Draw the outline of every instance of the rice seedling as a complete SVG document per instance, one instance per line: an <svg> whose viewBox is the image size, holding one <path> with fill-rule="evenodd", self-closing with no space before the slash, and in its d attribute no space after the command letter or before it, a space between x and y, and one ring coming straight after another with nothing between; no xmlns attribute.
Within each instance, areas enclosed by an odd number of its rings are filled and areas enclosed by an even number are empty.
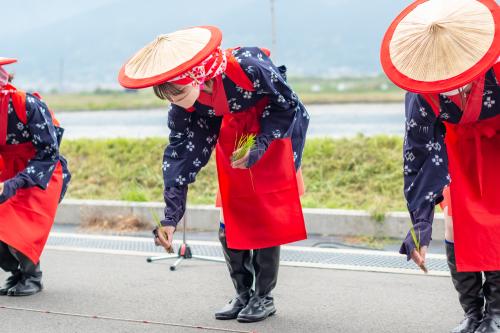
<svg viewBox="0 0 500 333"><path fill-rule="evenodd" d="M240 137L235 146L235 150L232 155L232 160L233 162L239 160L245 156L255 144L255 139L256 135L254 134L245 134Z"/></svg>

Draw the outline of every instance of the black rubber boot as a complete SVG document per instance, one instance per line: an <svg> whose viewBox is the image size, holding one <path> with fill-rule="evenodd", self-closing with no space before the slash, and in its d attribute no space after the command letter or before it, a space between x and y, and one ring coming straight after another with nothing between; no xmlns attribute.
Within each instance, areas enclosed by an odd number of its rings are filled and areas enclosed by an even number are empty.
<svg viewBox="0 0 500 333"><path fill-rule="evenodd" d="M8 293L9 289L17 285L18 282L21 281L22 277L20 270L16 270L16 271L11 272L11 274L6 280L4 284L0 289L0 296L6 296Z"/></svg>
<svg viewBox="0 0 500 333"><path fill-rule="evenodd" d="M490 272L484 272L485 277L485 281L483 287L486 303L485 315L481 324L475 332L480 333L500 333L500 271L494 271Z"/></svg>
<svg viewBox="0 0 500 333"><path fill-rule="evenodd" d="M236 319L241 310L247 305L252 293L251 289L253 284L253 269L251 259L251 254L250 250L233 250L228 248L226 240L225 230L222 227L219 232L219 238L222 245L224 255L232 281L236 290L236 296L227 304L221 309L215 313L215 318L219 320L227 320Z"/></svg>
<svg viewBox="0 0 500 333"><path fill-rule="evenodd" d="M276 287L278 277L280 254L280 246L270 248L254 250L253 255L253 263L255 271L255 292L250 299L247 306L239 313L237 320L240 322L248 323L261 321L276 313L276 309L274 305L274 299L271 295L271 291Z"/></svg>
<svg viewBox="0 0 500 333"><path fill-rule="evenodd" d="M16 250L9 246L9 249L14 257L19 261L21 277L19 281L12 287L8 289L7 296L30 296L42 291L43 287L41 280L42 278L42 273L40 270L40 263L35 264L28 258L20 252Z"/></svg>
<svg viewBox="0 0 500 333"><path fill-rule="evenodd" d="M4 284L0 289L0 296L4 296L7 295L9 289L16 285L20 281L21 277L18 260L13 256L9 249L8 245L0 241L0 268L7 272L10 272L11 274L6 280Z"/></svg>
<svg viewBox="0 0 500 333"><path fill-rule="evenodd" d="M474 333L479 326L483 316L484 298L482 288L482 272L457 272L454 245L446 242L447 259L453 283L459 295L459 300L464 312L464 318L458 326L451 331L451 333Z"/></svg>

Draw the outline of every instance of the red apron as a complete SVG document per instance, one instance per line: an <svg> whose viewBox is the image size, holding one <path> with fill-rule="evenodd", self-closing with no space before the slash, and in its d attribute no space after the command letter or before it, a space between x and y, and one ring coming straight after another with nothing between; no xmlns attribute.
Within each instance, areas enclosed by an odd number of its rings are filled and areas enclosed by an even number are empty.
<svg viewBox="0 0 500 333"><path fill-rule="evenodd" d="M58 163L46 190L34 187L18 190L15 196L0 205L0 215L2 222L0 226L0 240L24 254L34 263L38 263L54 220L62 188L62 165ZM12 145L6 145L9 97L12 97L16 113L21 121L26 124L25 94L18 91L12 90L7 94L0 92L0 153L1 159L0 182L6 181L25 169L29 160L35 156L35 149L31 143Z"/></svg>
<svg viewBox="0 0 500 333"><path fill-rule="evenodd" d="M500 116L478 121L481 112L484 83L484 76L471 92L466 105L466 110L459 124L452 124L446 123L447 132L446 137L446 143L449 160L449 170L452 181L449 190L449 198L452 209L450 214L453 218L454 235L457 269L461 272L493 271L500 270L500 197L499 193L500 185L499 169L500 163ZM434 102L435 98L426 97L427 101L431 104L435 112L439 115L439 109Z"/></svg>
<svg viewBox="0 0 500 333"><path fill-rule="evenodd" d="M249 169L236 169L231 167L231 158L238 138L245 134L257 134L261 131L259 121L264 108L268 103L267 97L262 99L253 107L238 113L230 113L225 94L219 97L219 102L214 105L216 113L224 115L216 149L216 161L218 174L220 198L222 205L228 247L234 249L255 249L266 248L306 239L307 235L299 195L299 185L303 181L295 170L291 138L273 140L263 157L253 166ZM253 85L234 58L229 54L226 75L234 82L246 90L253 91ZM220 81L216 85L218 95L223 91L223 86ZM203 104L203 95L200 100Z"/></svg>

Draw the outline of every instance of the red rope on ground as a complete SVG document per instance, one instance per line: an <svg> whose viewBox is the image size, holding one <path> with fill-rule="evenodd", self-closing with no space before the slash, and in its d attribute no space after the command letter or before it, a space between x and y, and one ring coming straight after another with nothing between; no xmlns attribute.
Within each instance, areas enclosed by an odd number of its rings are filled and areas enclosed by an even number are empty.
<svg viewBox="0 0 500 333"><path fill-rule="evenodd" d="M8 306L0 305L0 309L3 309L15 311L21 311L56 315L74 317L105 320L123 322L145 324L157 325L175 327L189 328L213 331L223 332L240 333L258 333L255 331L247 331L230 329L202 326L183 324L174 323L132 319L113 317L95 315L91 315L75 313L59 312L60 311L43 310Z"/></svg>

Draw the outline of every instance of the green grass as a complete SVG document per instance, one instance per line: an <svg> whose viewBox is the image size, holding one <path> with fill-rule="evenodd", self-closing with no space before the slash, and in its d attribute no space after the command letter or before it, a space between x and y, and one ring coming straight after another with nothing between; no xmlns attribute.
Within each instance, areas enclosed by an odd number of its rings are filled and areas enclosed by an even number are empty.
<svg viewBox="0 0 500 333"><path fill-rule="evenodd" d="M304 207L321 208L361 209L370 211L379 221L385 212L405 209L402 191L402 139L394 137L367 137L359 136L351 139L312 139L308 141L304 152L303 171L306 187L306 193L303 198ZM137 201L162 201L163 182L161 169L163 152L166 139L146 139L76 140L63 142L62 151L69 161L73 180L67 195L72 198L89 199L103 199ZM199 174L196 182L189 188L189 204L214 204L217 187L217 178L213 157L206 168Z"/></svg>
<svg viewBox="0 0 500 333"><path fill-rule="evenodd" d="M290 83L293 88L299 95L303 101L307 104L338 103L357 103L361 102L366 103L399 102L404 101L404 92L393 84L383 76L377 76L375 77L343 78L335 79L313 78L291 78Z"/></svg>
<svg viewBox="0 0 500 333"><path fill-rule="evenodd" d="M389 102L402 102L404 93L383 77L326 79L318 78L291 78L290 83L305 104L350 103L361 102L366 103ZM99 89L91 93L71 93L61 94L56 92L43 95L44 99L53 110L62 111L87 110L116 110L160 108L165 106L165 102L155 97L151 89L146 89L138 91L115 91Z"/></svg>

